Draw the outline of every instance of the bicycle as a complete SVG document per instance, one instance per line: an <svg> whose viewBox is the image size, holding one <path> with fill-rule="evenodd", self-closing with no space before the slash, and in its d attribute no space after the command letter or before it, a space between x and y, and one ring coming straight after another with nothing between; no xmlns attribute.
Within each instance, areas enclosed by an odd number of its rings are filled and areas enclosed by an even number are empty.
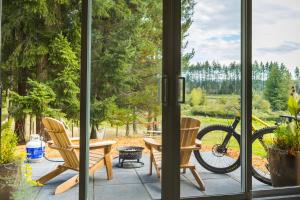
<svg viewBox="0 0 300 200"><path fill-rule="evenodd" d="M224 125L210 125L199 131L197 139L201 141L202 146L202 150L195 150L194 154L198 162L206 169L212 172L222 174L231 172L237 169L240 165L240 135L235 130L240 121L240 117L236 116L232 124L228 126ZM268 145L272 140L273 131L277 128L277 125L273 126L253 115L252 120L264 126L263 128L258 129L254 126L252 126L252 175L258 180L266 184L271 185L271 181L270 176L267 157L268 153ZM222 139L218 142L217 139Z"/></svg>

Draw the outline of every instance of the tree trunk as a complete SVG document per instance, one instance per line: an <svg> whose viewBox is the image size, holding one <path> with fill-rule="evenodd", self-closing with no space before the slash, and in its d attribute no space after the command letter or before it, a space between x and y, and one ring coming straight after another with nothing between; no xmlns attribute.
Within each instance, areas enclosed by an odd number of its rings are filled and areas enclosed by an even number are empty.
<svg viewBox="0 0 300 200"><path fill-rule="evenodd" d="M97 127L93 125L92 126L90 138L91 139L97 139Z"/></svg>
<svg viewBox="0 0 300 200"><path fill-rule="evenodd" d="M158 117L154 117L154 128L152 128L156 131L158 131L157 118Z"/></svg>
<svg viewBox="0 0 300 200"><path fill-rule="evenodd" d="M43 82L47 80L48 71L47 73L48 57L45 55L41 57L40 60L37 65L37 70L36 72L37 76L37 80L41 82ZM51 139L49 135L44 129L42 122L42 113L38 113L37 115L36 113L36 133L42 135L44 135L44 139L47 141Z"/></svg>
<svg viewBox="0 0 300 200"><path fill-rule="evenodd" d="M17 91L19 95L24 96L26 95L27 91L27 79L28 77L26 69L22 68L21 68L18 74L18 78ZM19 142L25 142L24 131L25 133L25 120L24 116L19 116L17 117L15 124L15 131L19 139ZM21 113L19 114L21 115Z"/></svg>
<svg viewBox="0 0 300 200"><path fill-rule="evenodd" d="M126 125L126 131L125 135L128 136L129 136L130 130L129 122L127 122Z"/></svg>
<svg viewBox="0 0 300 200"><path fill-rule="evenodd" d="M15 132L16 132L20 143L24 143L25 141L24 132L25 134L25 120L24 118L20 118L16 120L15 125Z"/></svg>
<svg viewBox="0 0 300 200"><path fill-rule="evenodd" d="M47 70L48 60L47 56L43 56L43 58L42 56L38 64L37 65L37 80L41 81L42 82L46 80L47 80L48 76Z"/></svg>
<svg viewBox="0 0 300 200"><path fill-rule="evenodd" d="M118 137L118 132L119 128L120 127L116 126L116 137Z"/></svg>
<svg viewBox="0 0 300 200"><path fill-rule="evenodd" d="M132 126L134 135L135 134L137 134L137 122L134 120Z"/></svg>
<svg viewBox="0 0 300 200"><path fill-rule="evenodd" d="M9 94L9 90L7 89L6 93L7 101L7 106L8 112L11 108L11 104L12 104L10 100ZM8 115L7 118L9 120L11 116L11 113L9 112L6 114Z"/></svg>
<svg viewBox="0 0 300 200"><path fill-rule="evenodd" d="M147 131L151 130L151 123L152 117L151 116L151 112L150 111L148 112L147 123L148 121L147 126Z"/></svg>
<svg viewBox="0 0 300 200"><path fill-rule="evenodd" d="M38 135L43 136L43 140L46 141L51 140L50 136L48 132L44 130L44 125L43 127L42 120L43 116L41 115L36 115L36 134L40 134Z"/></svg>
<svg viewBox="0 0 300 200"><path fill-rule="evenodd" d="M74 123L72 122L71 128L72 138L74 137Z"/></svg>
<svg viewBox="0 0 300 200"><path fill-rule="evenodd" d="M30 128L29 133L29 137L32 133L32 115L30 113L30 126L29 130Z"/></svg>
<svg viewBox="0 0 300 200"><path fill-rule="evenodd" d="M137 134L137 121L135 116L136 114L136 107L134 107L133 111L134 119L132 125L134 135L135 134Z"/></svg>

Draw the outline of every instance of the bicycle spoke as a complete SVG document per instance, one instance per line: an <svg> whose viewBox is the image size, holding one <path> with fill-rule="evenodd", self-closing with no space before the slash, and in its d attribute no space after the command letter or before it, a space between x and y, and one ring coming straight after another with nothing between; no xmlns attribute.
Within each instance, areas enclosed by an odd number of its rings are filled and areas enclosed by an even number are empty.
<svg viewBox="0 0 300 200"><path fill-rule="evenodd" d="M227 143L226 148L222 146L224 139L225 139L228 132L223 131L219 130L215 130L217 131L212 131L205 135L201 140L204 148L200 151L201 156L204 161L205 162L209 165L216 168L227 168L234 164L237 160L239 156L239 146L238 142L232 135L231 137ZM208 149L209 145L211 147L209 151Z"/></svg>
<svg viewBox="0 0 300 200"><path fill-rule="evenodd" d="M262 182L267 184L271 184L269 168L268 167L268 159L267 161L268 153L268 143L271 143L272 141L273 132L276 127L268 127L258 130L253 134L252 151L252 158L253 174L255 178Z"/></svg>
<svg viewBox="0 0 300 200"><path fill-rule="evenodd" d="M262 145L266 152L268 151L267 148L266 144L264 143L263 138L259 138L259 141Z"/></svg>

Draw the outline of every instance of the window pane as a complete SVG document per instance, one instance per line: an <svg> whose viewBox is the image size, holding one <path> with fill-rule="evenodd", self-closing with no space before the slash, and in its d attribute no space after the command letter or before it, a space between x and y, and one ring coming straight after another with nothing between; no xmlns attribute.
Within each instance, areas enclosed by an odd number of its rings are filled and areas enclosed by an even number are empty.
<svg viewBox="0 0 300 200"><path fill-rule="evenodd" d="M143 199L160 198L161 186L159 177L161 162L161 149L155 149L155 142L161 145L161 129L162 122L160 96L162 61L162 0L148 1L111 1L95 0L93 4L92 43L92 57L91 61L92 67L91 92L91 123L92 131L91 135L92 141L115 141L109 156L112 164L112 179L108 181L105 167L97 170L93 177L93 181L90 186L94 199ZM150 155L155 155L156 168L150 161ZM148 138L149 145L145 146L144 138ZM150 167L152 167L153 174L149 176ZM94 154L90 154L90 160L94 159Z"/></svg>
<svg viewBox="0 0 300 200"><path fill-rule="evenodd" d="M182 25L183 29L182 54L182 74L186 79L186 101L181 107L182 129L191 127L184 127L184 117L190 117L199 120L201 124L197 137L201 143L201 147L194 152L181 152L182 166L187 165L191 168L181 175L181 197L229 194L241 192L240 167L239 161L240 149L240 118L239 120L240 106L241 76L240 55L240 20L241 6L239 0L222 1L218 0L196 0L194 1L182 1ZM193 133L186 133L181 129L182 149L184 145L195 145ZM201 191L201 185L197 180L199 174L205 187L205 191ZM191 142L190 144L185 144L184 134L187 134Z"/></svg>
<svg viewBox="0 0 300 200"><path fill-rule="evenodd" d="M1 63L2 102L3 112L1 117L2 131L0 153L0 199L7 199L3 194L3 184L18 187L13 194L13 199L78 199L78 186L76 182L78 174L79 160L78 152L72 148L72 144L77 144L70 141L70 137L78 137L79 118L80 46L80 37L81 23L80 19L81 5L68 1L1 1L2 6L2 24ZM39 180L43 187L32 187L37 184L32 180ZM44 143L52 139L52 146ZM11 180L6 183L4 176ZM65 184L67 180L71 180L69 184ZM18 146L14 149L15 141ZM54 192L61 193L54 196ZM17 160L16 164L10 163ZM14 139L14 133L18 137Z"/></svg>
<svg viewBox="0 0 300 200"><path fill-rule="evenodd" d="M297 135L299 129L295 128L290 129L286 128L289 123L289 119L280 117L282 115L291 115L288 108L288 99L292 91L292 86L295 86L295 92L299 92L299 69L300 59L299 55L300 51L299 21L300 17L300 2L295 0L280 1L256 0L253 3L253 69L252 73L253 77L253 98L252 114L260 119L253 118L253 125L256 132L253 135L254 141L252 145L252 163L254 170L256 179L253 179L253 190L270 189L276 187L292 185L296 184L295 178L299 175L298 169L295 165L295 158L294 153L288 154L285 152L294 152L299 149L298 143L299 139ZM281 128L274 131L277 123ZM291 119L292 123L296 122ZM280 152L277 148L281 149Z"/></svg>

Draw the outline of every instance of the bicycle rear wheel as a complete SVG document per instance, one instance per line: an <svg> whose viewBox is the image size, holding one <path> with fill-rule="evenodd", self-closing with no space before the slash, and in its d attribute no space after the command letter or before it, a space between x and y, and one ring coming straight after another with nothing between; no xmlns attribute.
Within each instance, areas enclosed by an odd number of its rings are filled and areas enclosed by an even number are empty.
<svg viewBox="0 0 300 200"><path fill-rule="evenodd" d="M255 178L260 181L266 184L271 185L271 181L269 168L268 155L268 151L267 146L272 143L273 137L273 132L277 127L275 126L271 126L273 127L268 127L258 130L253 134L252 143L252 173Z"/></svg>
<svg viewBox="0 0 300 200"><path fill-rule="evenodd" d="M195 150L194 154L198 162L206 169L212 172L217 173L228 173L233 171L240 166L240 142L239 144L240 139L238 134L230 126L218 125L213 125L207 127L203 129L198 133L197 137L201 142L201 150ZM225 147L221 146L227 134L233 134Z"/></svg>

